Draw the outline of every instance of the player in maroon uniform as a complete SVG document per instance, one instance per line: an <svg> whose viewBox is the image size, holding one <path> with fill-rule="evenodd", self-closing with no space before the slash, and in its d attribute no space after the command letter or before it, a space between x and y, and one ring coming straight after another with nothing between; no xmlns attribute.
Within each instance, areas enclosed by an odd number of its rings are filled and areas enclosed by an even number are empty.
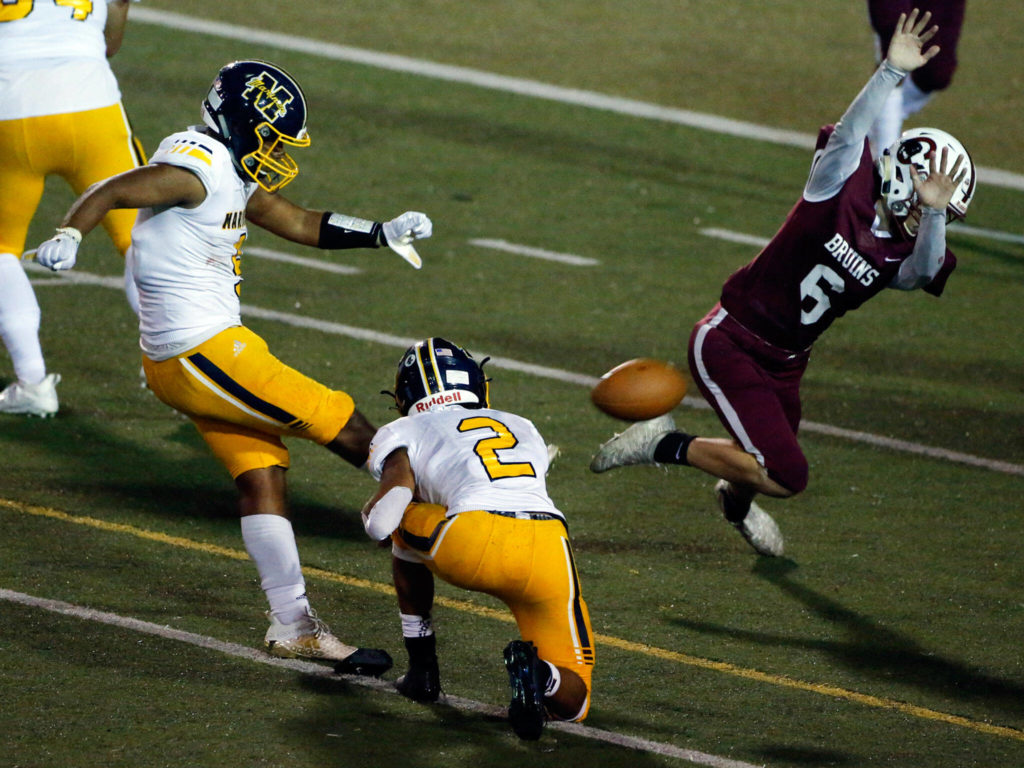
<svg viewBox="0 0 1024 768"><path fill-rule="evenodd" d="M932 22L940 28L932 42L940 47L940 53L904 79L900 86L892 90L868 134L875 157L899 137L905 120L923 108L937 92L945 89L950 85L957 66L957 47L965 14L966 0L868 0L869 21L876 37L876 54L879 60L888 49L892 31L900 14L909 12L915 7L932 13Z"/></svg>
<svg viewBox="0 0 1024 768"><path fill-rule="evenodd" d="M916 10L899 18L886 57L836 125L822 128L804 192L775 236L754 260L727 278L717 305L695 326L688 345L691 376L733 438L701 438L677 430L670 415L636 423L601 446L590 467L595 473L631 464L676 464L693 466L721 479L715 488L723 514L761 555L782 555L784 541L774 520L752 500L758 494L784 498L803 491L808 482L808 465L796 437L801 415L799 387L813 341L836 319L888 287L940 294L956 260L945 244L946 219L964 216L974 191L974 166L968 154L954 137L932 128L909 131L874 163L865 136L887 97L906 74L923 66L939 52L937 46L924 47L937 33L927 12L920 16Z"/></svg>

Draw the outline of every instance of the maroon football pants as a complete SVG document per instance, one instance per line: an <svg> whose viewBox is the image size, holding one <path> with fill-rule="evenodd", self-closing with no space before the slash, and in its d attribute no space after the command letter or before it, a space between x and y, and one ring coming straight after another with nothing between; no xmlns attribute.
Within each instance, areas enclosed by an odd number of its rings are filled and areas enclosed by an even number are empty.
<svg viewBox="0 0 1024 768"><path fill-rule="evenodd" d="M746 329L717 304L696 326L690 336L688 357L691 376L732 437L766 469L770 478L794 493L805 490L808 480L808 463L796 439L801 415L799 386L809 358L809 351L795 353L773 346Z"/></svg>

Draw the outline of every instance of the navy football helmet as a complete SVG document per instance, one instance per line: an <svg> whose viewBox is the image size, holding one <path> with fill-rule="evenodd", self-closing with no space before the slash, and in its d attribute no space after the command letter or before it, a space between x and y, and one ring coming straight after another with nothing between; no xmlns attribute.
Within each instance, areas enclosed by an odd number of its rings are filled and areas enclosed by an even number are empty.
<svg viewBox="0 0 1024 768"><path fill-rule="evenodd" d="M284 150L284 146L305 147L311 143L306 128L306 102L300 86L288 73L273 64L257 60L234 61L221 69L202 104L203 122L218 135L228 148L236 169L243 178L250 177L268 192L274 192L289 183L298 174L298 166Z"/></svg>
<svg viewBox="0 0 1024 768"><path fill-rule="evenodd" d="M469 408L479 408L488 407L488 380L481 367L487 360L478 364L466 350L441 337L431 337L415 344L405 351L396 374L394 398L399 412L403 415L421 413L443 406L459 405Z"/></svg>

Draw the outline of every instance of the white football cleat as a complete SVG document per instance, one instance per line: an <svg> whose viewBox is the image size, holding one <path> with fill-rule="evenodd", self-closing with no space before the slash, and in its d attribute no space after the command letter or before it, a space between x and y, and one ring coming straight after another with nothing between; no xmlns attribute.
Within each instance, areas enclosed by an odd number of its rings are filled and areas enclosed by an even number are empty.
<svg viewBox="0 0 1024 768"><path fill-rule="evenodd" d="M28 385L17 382L11 384L0 393L0 413L20 414L45 418L57 413L59 404L55 386L61 381L61 375L54 373L50 373L39 383L32 385Z"/></svg>
<svg viewBox="0 0 1024 768"><path fill-rule="evenodd" d="M655 448L663 437L677 428L670 414L666 414L655 418L634 423L623 432L615 435L600 446L590 465L591 472L601 473L617 467L633 465L655 464L654 457Z"/></svg>
<svg viewBox="0 0 1024 768"><path fill-rule="evenodd" d="M307 614L294 623L284 624L272 614L268 613L271 623L265 636L265 645L271 655L286 658L296 657L342 661L358 649L343 643L332 634L326 623L319 619L311 607Z"/></svg>
<svg viewBox="0 0 1024 768"><path fill-rule="evenodd" d="M273 656L284 658L302 658L335 662L335 673L350 674L368 676L379 676L392 667L392 660L387 651L350 646L340 641L323 621L319 619L313 609L309 608L307 614L294 623L284 624L268 612L271 623L265 637L266 650Z"/></svg>
<svg viewBox="0 0 1024 768"><path fill-rule="evenodd" d="M744 517L738 522L732 521L738 511L732 507L736 502L731 497L728 481L719 480L715 487L719 507L730 523L735 527L758 554L765 556L782 556L784 549L784 540L779 528L771 516L767 513L755 502L751 501Z"/></svg>

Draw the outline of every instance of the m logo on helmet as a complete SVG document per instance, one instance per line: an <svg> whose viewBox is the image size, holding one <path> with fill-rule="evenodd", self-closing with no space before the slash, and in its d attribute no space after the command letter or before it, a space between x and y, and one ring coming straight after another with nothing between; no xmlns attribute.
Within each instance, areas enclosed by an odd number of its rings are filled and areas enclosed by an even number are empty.
<svg viewBox="0 0 1024 768"><path fill-rule="evenodd" d="M246 89L241 93L242 98L252 103L254 107L268 122L273 123L287 113L288 106L294 99L294 95L286 88L278 83L273 76L266 72L252 77L246 83Z"/></svg>

